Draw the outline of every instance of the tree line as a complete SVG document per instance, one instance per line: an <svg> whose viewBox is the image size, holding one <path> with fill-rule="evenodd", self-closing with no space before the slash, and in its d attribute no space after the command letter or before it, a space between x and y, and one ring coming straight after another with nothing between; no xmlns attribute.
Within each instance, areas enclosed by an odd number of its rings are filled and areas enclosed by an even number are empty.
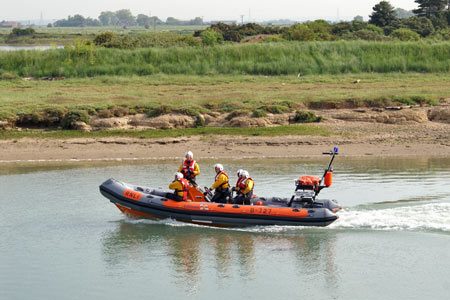
<svg viewBox="0 0 450 300"><path fill-rule="evenodd" d="M368 22L364 22L362 17L357 15L352 22L343 22L333 23L323 20L319 20L296 24L288 27L276 27L270 26L266 27L252 23L240 25L214 24L204 30L196 31L193 35L201 37L204 44L211 45L225 41L239 42L248 37L256 35L277 35L269 37L265 40L274 42L290 40L303 41L361 40L382 41L398 40L411 41L427 38L439 40L450 40L450 0L414 0L420 6L411 12L401 9L396 9L387 1L382 1L374 6Z"/></svg>
<svg viewBox="0 0 450 300"><path fill-rule="evenodd" d="M65 19L58 20L52 24L48 24L48 27L73 27L96 26L140 26L148 28L152 26L159 25L203 25L203 20L199 17L186 21L177 19L172 17L168 17L165 22L161 20L156 16L150 16L143 14L133 15L129 9L122 9L114 12L108 11L101 12L98 19L86 18L81 15L77 14L73 16L69 16Z"/></svg>

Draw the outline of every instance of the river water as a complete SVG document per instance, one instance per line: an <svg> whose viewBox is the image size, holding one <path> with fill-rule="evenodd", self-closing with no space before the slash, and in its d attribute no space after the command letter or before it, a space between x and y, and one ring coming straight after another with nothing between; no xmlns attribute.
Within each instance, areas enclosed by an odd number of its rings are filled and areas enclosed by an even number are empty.
<svg viewBox="0 0 450 300"><path fill-rule="evenodd" d="M336 158L334 165L334 182L332 187L321 192L321 198L336 198L344 208L336 222L325 228L271 226L230 229L210 228L167 220L160 221L128 219L98 191L99 184L111 177L130 183L166 188L180 161L99 163L91 162L4 163L0 164L0 299L245 299L450 299L450 158ZM259 195L289 197L293 191L295 178L301 175L322 175L327 159L267 160L254 161L231 160L223 162L233 181L238 167L247 169L256 182L255 193ZM200 160L201 174L198 181L203 187L212 183L214 160Z"/></svg>
<svg viewBox="0 0 450 300"><path fill-rule="evenodd" d="M56 46L40 45L36 45L20 46L0 45L0 51L10 51L29 50L47 50L57 48L62 48L65 46Z"/></svg>

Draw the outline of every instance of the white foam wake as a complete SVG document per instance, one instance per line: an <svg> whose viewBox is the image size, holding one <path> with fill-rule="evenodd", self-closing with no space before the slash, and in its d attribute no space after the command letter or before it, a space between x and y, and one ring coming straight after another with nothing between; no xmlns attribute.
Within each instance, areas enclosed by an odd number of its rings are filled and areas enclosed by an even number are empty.
<svg viewBox="0 0 450 300"><path fill-rule="evenodd" d="M450 203L432 203L420 205L398 207L375 210L363 210L356 208L348 208L338 212L339 219L325 228L321 227L287 226L257 226L238 228L217 228L213 227L214 230L223 230L265 233L284 233L294 231L332 229L362 229L387 230L409 230L450 232ZM125 223L138 224L158 224L176 227L195 227L206 228L202 225L180 222L170 219L159 220L139 219L125 219Z"/></svg>
<svg viewBox="0 0 450 300"><path fill-rule="evenodd" d="M347 209L338 213L340 217L337 221L330 225L330 228L368 228L382 230L433 230L450 232L450 203L432 203L430 204L391 208L376 210L357 210Z"/></svg>

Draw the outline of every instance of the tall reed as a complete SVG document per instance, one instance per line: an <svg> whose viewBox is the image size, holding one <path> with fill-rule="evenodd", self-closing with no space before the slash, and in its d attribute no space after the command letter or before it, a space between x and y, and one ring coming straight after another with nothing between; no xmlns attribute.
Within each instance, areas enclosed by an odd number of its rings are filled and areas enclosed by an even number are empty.
<svg viewBox="0 0 450 300"><path fill-rule="evenodd" d="M154 48L128 50L97 48L89 55L66 49L55 49L44 51L26 51L0 52L0 73L7 72L19 75L36 77L47 76L82 77L102 75L147 75L159 73L166 74L206 75L217 74L281 75L286 74L330 74L372 72L382 73L395 72L450 72L450 42L379 42L357 41L337 41L335 42L298 42L228 45L212 47L188 47Z"/></svg>

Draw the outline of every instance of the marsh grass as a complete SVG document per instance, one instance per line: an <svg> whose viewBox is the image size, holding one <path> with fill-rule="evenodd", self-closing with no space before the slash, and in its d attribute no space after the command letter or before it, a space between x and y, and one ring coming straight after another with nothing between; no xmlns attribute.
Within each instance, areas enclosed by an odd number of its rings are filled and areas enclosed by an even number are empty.
<svg viewBox="0 0 450 300"><path fill-rule="evenodd" d="M284 126L272 127L252 128L204 127L180 129L158 130L145 130L141 131L133 130L117 130L89 132L84 132L73 130L56 130L52 131L40 130L14 131L0 131L0 139L18 139L27 137L51 139L89 138L116 137L145 138L159 138L170 137L191 136L214 135L227 135L250 136L282 136L289 135L300 136L317 135L328 136L335 133L320 127L311 125L297 125L293 126Z"/></svg>
<svg viewBox="0 0 450 300"><path fill-rule="evenodd" d="M250 114L258 110L253 116L260 116L264 113L291 112L307 108L360 107L379 107L403 104L407 105L422 104L438 104L441 98L447 98L450 93L450 74L398 73L381 74L371 73L363 73L356 76L352 74L340 75L313 75L300 77L294 76L264 76L230 75L201 76L169 75L160 74L151 76L103 76L95 78L76 78L57 81L46 81L0 80L0 119L9 119L22 115L30 115L29 119L40 120L38 115L52 117L49 111L66 112L70 110L84 110L91 116L98 115L103 117L122 116L129 114L146 113L151 117L173 112L197 117L201 114L216 112L231 114L229 118L244 114ZM354 79L360 79L360 83L354 84Z"/></svg>
<svg viewBox="0 0 450 300"><path fill-rule="evenodd" d="M357 41L336 41L334 42L298 42L226 45L211 47L182 47L154 48L127 50L96 48L93 53L94 59L81 55L77 56L65 49L55 49L44 51L24 51L0 52L0 73L7 72L24 77L58 76L71 77L90 77L103 75L126 76L136 75L141 76L156 74L208 75L225 74L270 75L296 75L300 76L311 75L373 72L378 73L403 72L450 72L450 42L379 42Z"/></svg>

